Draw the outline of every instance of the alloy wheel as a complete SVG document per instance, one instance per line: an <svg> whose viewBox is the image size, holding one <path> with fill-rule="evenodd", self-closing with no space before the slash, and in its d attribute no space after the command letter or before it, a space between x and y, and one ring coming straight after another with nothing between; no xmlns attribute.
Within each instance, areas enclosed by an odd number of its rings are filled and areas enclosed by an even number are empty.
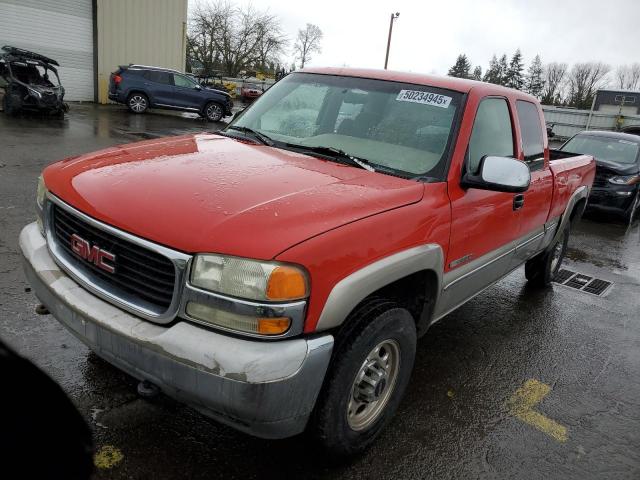
<svg viewBox="0 0 640 480"><path fill-rule="evenodd" d="M398 376L400 361L400 346L394 339L388 339L379 343L366 357L353 382L351 394L347 408L347 419L350 428L355 431L361 431L373 424L381 415L393 392Z"/></svg>
<svg viewBox="0 0 640 480"><path fill-rule="evenodd" d="M147 100L143 96L139 95L135 95L130 98L129 103L130 108L137 113L141 113L145 111L147 107Z"/></svg>
<svg viewBox="0 0 640 480"><path fill-rule="evenodd" d="M205 112L208 119L212 121L216 121L220 120L221 117L222 119L222 113L223 115L222 108L217 104L213 103L209 105L208 105Z"/></svg>

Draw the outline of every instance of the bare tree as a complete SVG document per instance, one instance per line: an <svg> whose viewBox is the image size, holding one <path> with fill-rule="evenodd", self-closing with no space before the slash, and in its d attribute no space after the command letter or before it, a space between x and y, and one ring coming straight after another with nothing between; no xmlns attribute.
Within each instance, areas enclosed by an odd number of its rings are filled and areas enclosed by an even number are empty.
<svg viewBox="0 0 640 480"><path fill-rule="evenodd" d="M610 70L609 66L600 62L588 62L586 63L578 63L574 65L569 74L568 79L568 101L569 105L577 108L586 109L590 108L594 97L597 90L606 84L606 77Z"/></svg>
<svg viewBox="0 0 640 480"><path fill-rule="evenodd" d="M566 63L559 63L554 62L547 64L544 70L544 88L542 92L542 96L541 103L549 105L556 105L560 103L562 98L562 92L567 72L568 66Z"/></svg>
<svg viewBox="0 0 640 480"><path fill-rule="evenodd" d="M323 34L320 28L316 25L307 23L305 29L300 29L294 47L294 52L297 58L299 58L301 63L301 68L304 68L305 63L311 59L311 54L321 52L320 42L322 42Z"/></svg>
<svg viewBox="0 0 640 480"><path fill-rule="evenodd" d="M286 39L282 33L279 19L265 11L258 11L250 5L243 7L238 7L225 0L219 0L212 3L198 3L191 16L187 41L188 57L201 63L206 71L221 70L231 76L237 76L241 70L249 68L263 68L270 64L278 63L278 57L282 52L286 44Z"/></svg>
<svg viewBox="0 0 640 480"><path fill-rule="evenodd" d="M628 90L637 90L640 86L640 63L632 63L634 64L621 66L616 70L616 77L617 87L621 89Z"/></svg>

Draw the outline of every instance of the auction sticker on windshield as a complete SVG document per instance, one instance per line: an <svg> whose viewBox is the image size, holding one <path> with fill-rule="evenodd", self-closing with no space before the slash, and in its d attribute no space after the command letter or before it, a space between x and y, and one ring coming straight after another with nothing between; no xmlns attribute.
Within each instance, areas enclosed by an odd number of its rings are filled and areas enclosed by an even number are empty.
<svg viewBox="0 0 640 480"><path fill-rule="evenodd" d="M401 90L395 99L398 101L403 101L435 106L443 108L448 108L452 99L452 98L444 95L423 91L405 90Z"/></svg>

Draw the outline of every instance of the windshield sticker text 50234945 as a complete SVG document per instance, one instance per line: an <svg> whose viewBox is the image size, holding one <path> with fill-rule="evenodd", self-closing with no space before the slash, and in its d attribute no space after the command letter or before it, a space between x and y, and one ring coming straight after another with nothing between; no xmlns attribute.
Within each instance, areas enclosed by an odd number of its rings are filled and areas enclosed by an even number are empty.
<svg viewBox="0 0 640 480"><path fill-rule="evenodd" d="M395 99L398 101L403 101L435 106L443 108L448 108L452 99L452 98L444 95L432 93L424 91L405 90L401 90Z"/></svg>

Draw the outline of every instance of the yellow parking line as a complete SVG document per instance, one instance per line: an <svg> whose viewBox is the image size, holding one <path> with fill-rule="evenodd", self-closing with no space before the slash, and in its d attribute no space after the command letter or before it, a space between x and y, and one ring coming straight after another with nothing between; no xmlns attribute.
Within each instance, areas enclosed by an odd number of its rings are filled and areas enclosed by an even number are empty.
<svg viewBox="0 0 640 480"><path fill-rule="evenodd" d="M515 393L507 402L507 407L512 415L555 439L560 442L566 442L568 438L567 429L566 427L546 417L533 409L537 405L548 395L551 390L550 386L534 379L530 379L520 388Z"/></svg>
<svg viewBox="0 0 640 480"><path fill-rule="evenodd" d="M123 460L124 456L120 450L116 447L109 445L105 445L98 450L94 456L94 464L97 468L102 469L109 469L115 466Z"/></svg>

